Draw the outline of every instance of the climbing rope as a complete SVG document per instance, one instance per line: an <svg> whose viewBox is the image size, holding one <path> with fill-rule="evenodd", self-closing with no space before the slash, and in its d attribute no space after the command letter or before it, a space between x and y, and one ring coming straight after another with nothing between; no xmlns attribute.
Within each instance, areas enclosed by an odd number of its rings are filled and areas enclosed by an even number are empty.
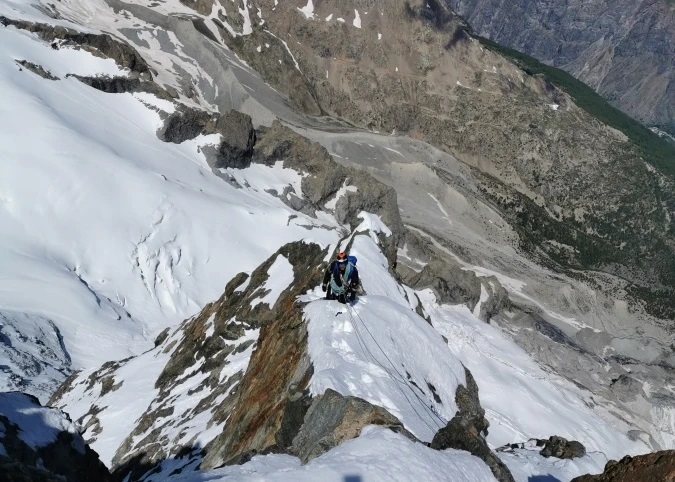
<svg viewBox="0 0 675 482"><path fill-rule="evenodd" d="M392 361L358 313L355 308L348 304L348 311L354 327L357 338L362 348L378 366L384 370L394 381L399 390L420 420L434 433L446 425L446 421L430 406L423 400L415 390L411 388L407 381L405 381ZM361 330L355 320L354 315L358 318L362 326L364 327L396 373L395 377L390 370L379 361L368 348L363 337ZM409 389L425 409L431 415L436 427L432 427L427 421L427 417L422 417L402 386Z"/></svg>

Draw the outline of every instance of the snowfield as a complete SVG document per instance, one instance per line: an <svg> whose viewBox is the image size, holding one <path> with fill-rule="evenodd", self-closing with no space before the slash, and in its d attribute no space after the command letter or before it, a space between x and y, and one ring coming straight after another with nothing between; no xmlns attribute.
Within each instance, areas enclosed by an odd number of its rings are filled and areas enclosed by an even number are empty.
<svg viewBox="0 0 675 482"><path fill-rule="evenodd" d="M156 333L191 316L222 293L223 287L237 272L250 271L286 242L306 239L326 245L337 242L337 235L329 228L307 230L319 221L291 211L280 200L256 187L273 178L285 178L281 166L244 173L253 187L239 191L210 172L199 147L214 140L202 138L176 145L162 142L154 135L161 122L155 106L168 107L148 94L106 94L91 88L70 77L51 82L17 66L14 59L25 59L61 76L75 66L79 74L119 73L111 60L100 59L83 50L55 49L25 31L4 27L0 29L0 87L7 102L0 104L0 221L4 231L0 241L0 310L53 322L60 332L74 369L97 366L106 361L135 355L149 349ZM26 382L25 388L44 399L66 375L53 374L52 384ZM288 185L297 183L297 173L290 170Z"/></svg>

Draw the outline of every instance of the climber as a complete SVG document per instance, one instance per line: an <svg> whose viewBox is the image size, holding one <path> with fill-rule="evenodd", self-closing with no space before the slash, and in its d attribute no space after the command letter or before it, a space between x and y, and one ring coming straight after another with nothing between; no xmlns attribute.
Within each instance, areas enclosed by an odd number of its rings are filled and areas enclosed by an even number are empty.
<svg viewBox="0 0 675 482"><path fill-rule="evenodd" d="M354 301L356 297L356 291L360 285L358 271L356 267L356 257L352 256L348 256L343 252L339 252L336 258L328 267L325 272L322 284L322 289L326 294L326 299L331 300L337 300L341 303L345 304Z"/></svg>

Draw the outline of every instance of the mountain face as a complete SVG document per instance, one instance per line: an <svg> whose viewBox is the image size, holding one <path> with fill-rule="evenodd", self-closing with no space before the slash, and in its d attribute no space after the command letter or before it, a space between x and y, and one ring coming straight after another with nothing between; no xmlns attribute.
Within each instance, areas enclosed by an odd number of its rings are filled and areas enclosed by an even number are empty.
<svg viewBox="0 0 675 482"><path fill-rule="evenodd" d="M531 55L543 62L567 71L590 86L624 112L648 125L660 126L672 132L675 128L675 22L675 9L669 0L627 1L609 1L603 0L558 2L554 1L504 0L448 0L447 4L469 22L477 34Z"/></svg>
<svg viewBox="0 0 675 482"><path fill-rule="evenodd" d="M12 99L0 116L0 148L7 162L0 180L0 221L8 230L0 242L3 349L12 362L2 367L9 388L21 384L67 412L116 479L152 481L243 480L343 480L355 474L376 480L525 481L547 476L566 481L583 473L600 473L608 460L673 446L673 334L670 319L656 316L664 298L649 305L632 291L637 286L658 294L672 291L671 180L644 162L624 135L598 122L543 78L529 75L473 39L463 21L438 2L146 1L100 0L26 4L0 0L0 88ZM324 300L318 283L328 262L341 249L356 255L364 289L354 307ZM565 445L552 453L534 445L545 438Z"/></svg>
<svg viewBox="0 0 675 482"><path fill-rule="evenodd" d="M322 1L307 18L292 1L279 6L260 1L261 10L273 10L263 27L248 35L224 40L271 84L289 95L306 113L324 112L375 132L402 133L431 144L474 168L484 197L519 230L521 247L535 254L543 251L550 260L565 267L598 270L631 280L637 298L661 298L655 303L646 303L651 312L670 317L674 284L675 256L671 218L675 209L672 179L653 171L623 135L601 124L584 111L576 107L569 97L538 77L529 76L471 38L460 18L440 4L387 3L386 15L351 15L346 22L335 21L344 12L359 11L359 2L334 4ZM267 41L268 31L294 39L293 59L298 65L294 76L307 87L298 90L279 71L288 72L273 60L279 55L272 49L257 49ZM396 25L396 35L387 36L391 25Z"/></svg>

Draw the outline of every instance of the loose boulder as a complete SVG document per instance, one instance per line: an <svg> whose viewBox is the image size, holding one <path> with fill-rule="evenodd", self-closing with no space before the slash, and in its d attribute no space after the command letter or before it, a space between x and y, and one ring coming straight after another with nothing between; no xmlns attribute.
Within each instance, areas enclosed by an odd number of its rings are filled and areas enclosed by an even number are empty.
<svg viewBox="0 0 675 482"><path fill-rule="evenodd" d="M583 457L586 453L585 447L578 441L570 441L558 436L551 436L548 441L546 441L544 446L540 453L543 457L556 457L562 459L570 459L579 457Z"/></svg>

